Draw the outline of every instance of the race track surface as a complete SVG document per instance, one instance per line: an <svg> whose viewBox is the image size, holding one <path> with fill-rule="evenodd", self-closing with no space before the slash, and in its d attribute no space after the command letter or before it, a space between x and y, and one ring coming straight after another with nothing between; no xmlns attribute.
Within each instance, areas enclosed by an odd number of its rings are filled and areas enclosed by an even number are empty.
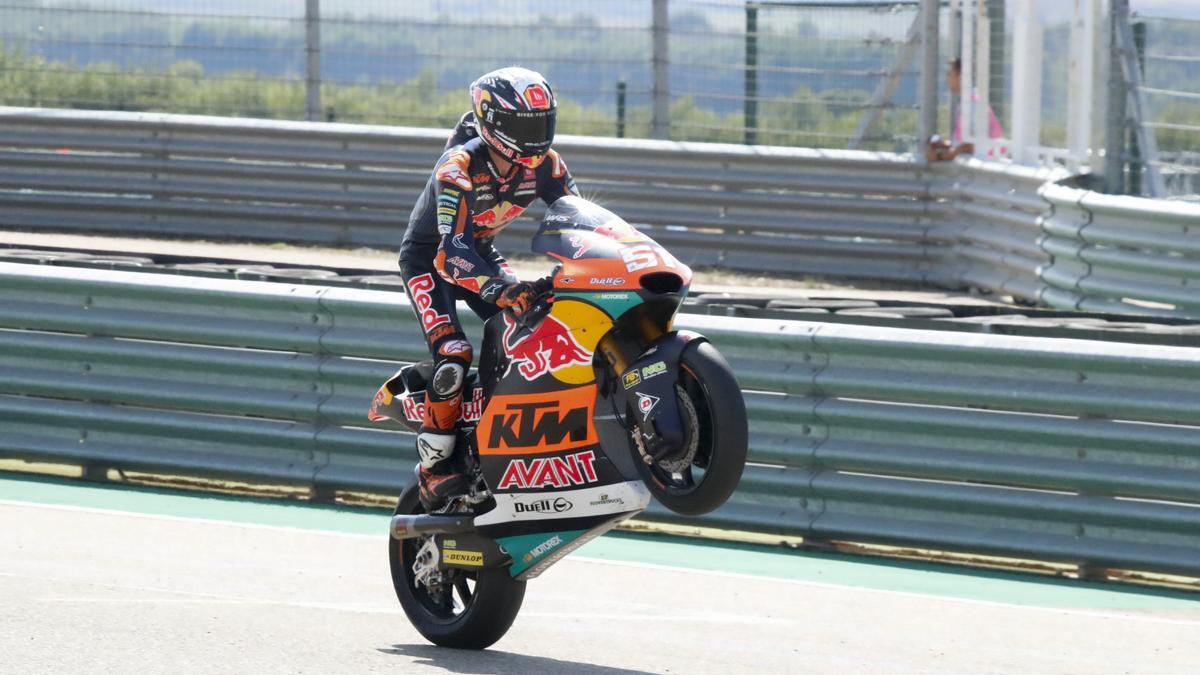
<svg viewBox="0 0 1200 675"><path fill-rule="evenodd" d="M387 516L377 511L312 507L142 489L118 488L0 474L0 672L187 673L644 673L1196 673L1200 658L1200 594L1134 589L915 563L903 563L637 535L610 535L590 544L529 584L523 610L508 635L487 652L462 652L431 647L409 626L392 593L385 548Z"/></svg>

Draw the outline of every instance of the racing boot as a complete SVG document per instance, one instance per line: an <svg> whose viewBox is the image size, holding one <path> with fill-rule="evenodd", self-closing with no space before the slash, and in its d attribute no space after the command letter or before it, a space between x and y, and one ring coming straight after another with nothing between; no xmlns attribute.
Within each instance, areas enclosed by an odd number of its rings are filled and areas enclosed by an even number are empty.
<svg viewBox="0 0 1200 675"><path fill-rule="evenodd" d="M418 434L417 445L421 462L418 477L420 501L427 512L432 512L445 506L449 499L464 494L468 491L468 480L453 460L456 447L457 434L452 431L448 434L425 431Z"/></svg>

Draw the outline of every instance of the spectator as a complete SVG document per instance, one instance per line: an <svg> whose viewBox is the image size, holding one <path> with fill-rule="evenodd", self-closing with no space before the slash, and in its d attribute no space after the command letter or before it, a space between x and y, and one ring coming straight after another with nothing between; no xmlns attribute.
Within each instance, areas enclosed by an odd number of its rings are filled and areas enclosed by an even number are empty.
<svg viewBox="0 0 1200 675"><path fill-rule="evenodd" d="M960 154L974 154L974 143L963 143L963 119L971 120L974 115L974 107L978 99L977 92L972 91L970 98L959 107L959 113L953 124L952 138L948 140L936 135L930 138L926 151L926 156L929 161L940 161L951 160ZM948 63L947 84L952 97L961 97L962 62L960 58L954 58ZM989 103L987 110L989 123L988 135L990 139L1000 139L1004 137L1004 130ZM996 156L996 149L989 149L989 156ZM1004 152L1004 148L1000 148L1000 153Z"/></svg>

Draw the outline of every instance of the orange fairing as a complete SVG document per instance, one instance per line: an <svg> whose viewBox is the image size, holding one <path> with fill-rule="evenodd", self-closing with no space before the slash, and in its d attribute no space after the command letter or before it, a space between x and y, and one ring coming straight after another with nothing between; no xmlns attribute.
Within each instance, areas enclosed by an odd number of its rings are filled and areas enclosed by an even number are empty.
<svg viewBox="0 0 1200 675"><path fill-rule="evenodd" d="M647 274L668 272L678 275L685 286L690 284L692 273L689 267L676 259L669 252L644 236L640 241L620 246L620 259L602 258L587 258L575 259L559 254L550 254L562 263L562 269L555 279L555 287L567 290L636 290L641 288L641 278Z"/></svg>
<svg viewBox="0 0 1200 675"><path fill-rule="evenodd" d="M598 444L593 418L596 388L593 384L550 392L523 394L497 395L490 400L478 427L477 435L480 455L537 454L570 450Z"/></svg>

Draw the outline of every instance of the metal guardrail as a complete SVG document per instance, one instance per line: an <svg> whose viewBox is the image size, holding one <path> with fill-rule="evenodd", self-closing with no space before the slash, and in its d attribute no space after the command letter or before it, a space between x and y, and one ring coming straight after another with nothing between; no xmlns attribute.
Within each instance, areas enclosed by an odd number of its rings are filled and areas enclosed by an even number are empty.
<svg viewBox="0 0 1200 675"><path fill-rule="evenodd" d="M968 159L938 169L952 176L954 182L946 188L935 189L934 195L952 206L953 210L942 225L951 244L942 250L937 267L939 274L933 280L949 286L966 285L1010 295L1028 303L1038 303L1044 283L1038 276L1038 269L1049 262L1049 256L1038 246L1042 235L1037 219L1046 209L1046 203L1038 197L1038 190L1047 182L1067 175L1063 170L1039 169Z"/></svg>
<svg viewBox="0 0 1200 675"><path fill-rule="evenodd" d="M1163 308L1127 302L1123 298L1171 304L1166 314L1200 316L1187 284L1196 282L1200 205L1064 192L1069 188L1039 189L1064 173L973 160L926 166L896 154L563 136L555 140L585 193L642 227L687 263L739 270L824 275L978 288L1052 306L1147 314L1163 313ZM0 108L0 226L397 247L412 207L444 143L445 131L159 114ZM533 221L525 217L512 225L516 240L533 232Z"/></svg>
<svg viewBox="0 0 1200 675"><path fill-rule="evenodd" d="M398 247L408 216L446 140L446 131L358 125L271 121L144 113L94 112L0 107L0 226L27 227ZM930 265L928 232L939 206L928 201L926 171L900 156L881 153L561 136L555 142L586 194L636 223L650 225L654 237L691 265L720 265L729 269L851 275L867 279L919 280ZM531 235L533 222L526 217L509 227Z"/></svg>
<svg viewBox="0 0 1200 675"><path fill-rule="evenodd" d="M1081 565L1200 575L1200 360L1200 348L932 331L812 322L682 315L678 325L708 334L733 365L746 394L751 424L751 464L731 502L703 519L686 520L654 505L648 518L827 540L896 544L1057 561ZM0 456L73 462L93 466L393 493L409 478L414 456L411 434L368 426L364 412L376 386L402 362L424 357L425 350L403 294L378 291L0 263Z"/></svg>
<svg viewBox="0 0 1200 675"><path fill-rule="evenodd" d="M1052 205L1052 212L1040 219L1045 235L1041 247L1053 256L1053 262L1040 272L1048 287L1041 300L1060 308L1196 317L1200 311L1200 204L1104 194L1062 184L1046 184L1039 194Z"/></svg>

